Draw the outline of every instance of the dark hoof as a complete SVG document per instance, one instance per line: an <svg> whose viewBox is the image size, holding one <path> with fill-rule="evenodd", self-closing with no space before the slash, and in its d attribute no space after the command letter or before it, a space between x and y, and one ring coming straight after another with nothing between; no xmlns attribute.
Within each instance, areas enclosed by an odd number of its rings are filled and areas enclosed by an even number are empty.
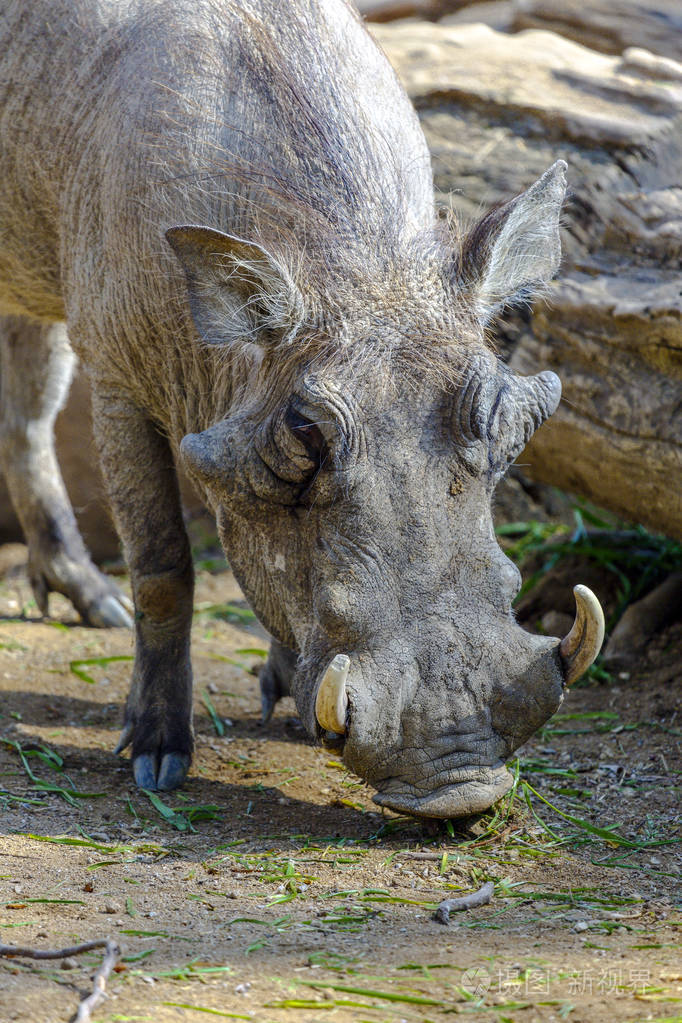
<svg viewBox="0 0 682 1023"><path fill-rule="evenodd" d="M120 592L117 586L93 565L84 550L69 553L66 548L61 547L56 551L45 552L39 543L33 545L29 540L29 577L37 604L44 616L48 615L48 600L50 592L59 592L71 601L86 625L102 628L115 627L132 627L134 608L129 598Z"/></svg>
<svg viewBox="0 0 682 1023"><path fill-rule="evenodd" d="M113 595L109 594L88 608L85 618L89 625L100 628L115 627L133 628L133 620L127 609L133 610L129 600L122 594Z"/></svg>
<svg viewBox="0 0 682 1023"><path fill-rule="evenodd" d="M133 759L133 770L135 783L140 788L156 791L157 787L157 767L158 761L156 755L152 754L142 754Z"/></svg>
<svg viewBox="0 0 682 1023"><path fill-rule="evenodd" d="M172 790L182 786L188 774L190 763L190 757L185 754L180 754L173 753L164 755L158 777L158 789L166 791Z"/></svg>
<svg viewBox="0 0 682 1023"><path fill-rule="evenodd" d="M139 754L133 761L133 772L136 785L140 788L155 791L168 791L181 787L187 776L191 760L188 754L170 753L164 755L159 769L157 754Z"/></svg>

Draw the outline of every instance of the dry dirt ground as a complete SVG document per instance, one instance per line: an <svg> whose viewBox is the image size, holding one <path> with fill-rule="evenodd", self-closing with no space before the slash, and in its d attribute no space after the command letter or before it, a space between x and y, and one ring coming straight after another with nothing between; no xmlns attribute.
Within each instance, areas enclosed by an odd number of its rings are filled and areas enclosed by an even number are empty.
<svg viewBox="0 0 682 1023"><path fill-rule="evenodd" d="M559 713L519 754L519 783L513 796L482 818L447 825L409 820L375 808L368 789L327 752L309 746L287 699L266 728L260 725L257 681L252 673L265 642L228 571L199 567L194 635L196 758L187 788L158 800L134 788L127 759L113 756L129 674L133 640L125 630L84 630L65 601L52 596L52 621L39 621L26 580L23 547L0 549L7 570L0 593L0 944L56 948L109 935L121 942L123 959L94 1018L98 1021L197 1021L218 1018L266 1021L437 1021L453 1015L494 1023L568 1020L577 1023L682 1019L679 895L679 800L681 720L677 711L682 625L669 627L627 676L575 688ZM0 1021L67 1021L89 988L99 952L48 964L0 958ZM492 904L454 917L448 928L431 919L440 899L476 889L488 879L496 883Z"/></svg>

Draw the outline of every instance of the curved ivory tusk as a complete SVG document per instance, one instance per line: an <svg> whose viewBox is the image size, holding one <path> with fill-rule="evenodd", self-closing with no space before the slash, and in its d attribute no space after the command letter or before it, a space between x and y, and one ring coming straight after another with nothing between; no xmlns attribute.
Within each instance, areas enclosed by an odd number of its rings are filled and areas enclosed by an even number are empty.
<svg viewBox="0 0 682 1023"><path fill-rule="evenodd" d="M343 735L345 731L345 725L348 702L346 690L346 681L349 673L350 659L347 655L337 654L327 669L319 686L316 699L315 710L317 721L324 730Z"/></svg>
<svg viewBox="0 0 682 1023"><path fill-rule="evenodd" d="M605 628L603 611L597 598L587 586L577 585L573 590L576 603L576 615L574 623L570 631L560 644L560 652L564 668L566 687L570 686L586 671L596 658L602 646Z"/></svg>

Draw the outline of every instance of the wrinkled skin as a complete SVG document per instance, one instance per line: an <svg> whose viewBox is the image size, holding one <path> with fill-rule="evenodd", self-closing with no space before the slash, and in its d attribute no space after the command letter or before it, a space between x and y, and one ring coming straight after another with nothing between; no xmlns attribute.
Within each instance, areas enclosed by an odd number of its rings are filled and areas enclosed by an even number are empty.
<svg viewBox="0 0 682 1023"><path fill-rule="evenodd" d="M320 733L313 710L320 670L338 651L352 652L348 726L343 749L345 763L379 789L376 801L401 811L432 816L455 816L485 809L510 786L503 760L554 712L562 700L563 678L556 640L528 634L515 623L511 605L521 583L518 571L502 552L495 539L490 507L493 484L539 422L554 410L561 390L556 376L546 372L521 390L490 354L475 360L455 394L435 390L431 382L406 394L381 393L371 379L359 390L343 379L302 377L293 402L298 414L322 426L326 451L322 469L308 458L305 443L295 441L281 409L258 427L248 420L217 425L206 438L186 438L182 448L187 462L215 490L221 536L241 585L267 625L283 644L302 653L292 677L286 677L295 662L276 652L274 670L294 696L309 731ZM471 403L476 381L486 381L488 394ZM488 418L497 399L498 434ZM253 446L245 449L243 438L257 433ZM230 480L227 487L216 486L216 477ZM478 417L482 437L471 424Z"/></svg>

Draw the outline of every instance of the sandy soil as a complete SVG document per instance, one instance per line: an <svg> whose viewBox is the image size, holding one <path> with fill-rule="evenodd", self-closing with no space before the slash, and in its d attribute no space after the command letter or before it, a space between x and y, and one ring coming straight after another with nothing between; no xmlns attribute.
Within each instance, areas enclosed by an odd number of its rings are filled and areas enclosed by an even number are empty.
<svg viewBox="0 0 682 1023"><path fill-rule="evenodd" d="M676 884L679 878L680 723L674 687L681 673L682 626L671 626L627 677L575 689L559 715L520 752L521 774L515 798L490 815L449 826L400 818L373 805L370 791L328 753L307 744L290 701L283 701L269 727L260 727L257 681L249 671L265 641L253 622L230 623L205 610L196 615L194 630L197 750L191 778L183 793L165 795L157 806L133 786L127 760L113 755L130 668L131 636L122 630L82 629L65 601L52 597L53 621L38 622L26 579L23 547L0 550L6 573L0 596L0 943L54 948L110 935L121 941L124 961L108 983L109 997L93 1017L100 1021L192 1021L218 1017L264 1021L436 1021L454 1013L478 1021L603 1023L682 1019L682 980ZM95 953L64 962L45 963L0 959L0 1019L49 1022L69 1019L102 957ZM448 928L431 919L440 899L477 888L488 878L497 884L492 904L454 917ZM244 604L230 573L199 570L197 605ZM207 696L224 726L219 736L203 699Z"/></svg>

